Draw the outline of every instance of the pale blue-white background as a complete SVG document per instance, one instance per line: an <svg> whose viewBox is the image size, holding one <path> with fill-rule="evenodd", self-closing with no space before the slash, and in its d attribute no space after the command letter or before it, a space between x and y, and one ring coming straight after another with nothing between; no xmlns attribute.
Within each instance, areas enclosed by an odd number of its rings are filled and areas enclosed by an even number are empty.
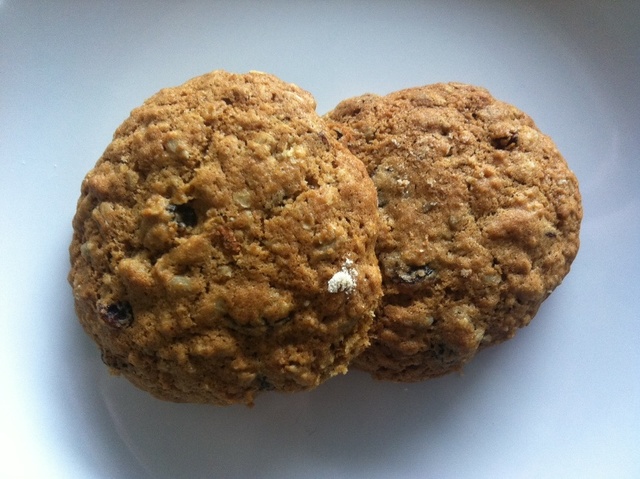
<svg viewBox="0 0 640 479"><path fill-rule="evenodd" d="M0 385L0 477L67 478L387 478L639 478L640 471L640 3L633 1L498 1L318 1L226 2L32 1L0 0ZM330 381L313 392L294 395L263 395L253 409L166 404L106 373L97 350L77 324L66 279L72 218L82 176L91 168L128 112L156 91L217 68L238 72L257 70L273 73L314 93L321 114L346 97L367 92L383 93L410 86L453 80L480 85L531 114L541 129L552 136L580 179L585 209L581 249L570 275L543 306L537 318L512 341L481 353L463 374L412 385L380 383L357 371Z"/></svg>

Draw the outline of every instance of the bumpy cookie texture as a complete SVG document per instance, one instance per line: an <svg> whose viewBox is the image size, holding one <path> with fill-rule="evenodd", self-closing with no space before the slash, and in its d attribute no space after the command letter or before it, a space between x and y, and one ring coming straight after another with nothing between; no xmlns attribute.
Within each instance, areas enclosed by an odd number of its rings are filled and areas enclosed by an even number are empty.
<svg viewBox="0 0 640 479"><path fill-rule="evenodd" d="M266 390L295 391L311 389L333 375L345 372L350 361L368 345L368 330L381 293L381 280L374 247L377 231L376 191L363 165L330 135L309 93L266 74L256 72L240 75L217 71L161 91L135 110L114 134L113 141L84 180L73 225L74 235L70 250L72 267L69 277L80 322L99 345L104 363L143 389L164 400L220 404L253 403L256 393ZM331 288L330 279L347 267L353 281L348 288Z"/></svg>
<svg viewBox="0 0 640 479"><path fill-rule="evenodd" d="M461 369L481 348L512 338L517 329L528 324L543 301L567 274L578 249L582 211L578 183L551 139L538 130L530 117L514 107L493 98L484 88L452 83L408 89L384 96L368 95L346 100L325 116L336 137L364 162L377 188L382 225L377 250L382 271L384 296L371 333L372 345L354 363L378 378L399 381L417 381Z"/></svg>

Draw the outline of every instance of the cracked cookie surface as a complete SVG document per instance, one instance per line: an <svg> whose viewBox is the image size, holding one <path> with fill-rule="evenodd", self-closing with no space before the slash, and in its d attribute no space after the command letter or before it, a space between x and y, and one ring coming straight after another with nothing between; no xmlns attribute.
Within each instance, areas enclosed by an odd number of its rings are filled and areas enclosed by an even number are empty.
<svg viewBox="0 0 640 479"><path fill-rule="evenodd" d="M543 301L563 279L577 253L582 209L577 180L551 139L539 131L531 118L515 107L494 99L485 89L458 83L447 83L407 89L384 96L369 94L343 101L325 117L335 136L364 162L376 186L382 224L377 249L383 280L384 297L371 332L372 345L355 360L355 365L381 379L412 382L458 370L482 348L509 339L532 319Z"/></svg>
<svg viewBox="0 0 640 479"><path fill-rule="evenodd" d="M69 275L80 323L102 350L102 359L112 370L160 398L173 401L221 404L253 403L256 394L263 390L295 391L311 389L333 375L345 372L348 364L368 343L368 330L381 294L381 279L374 248L377 231L376 191L363 165L332 137L315 110L315 101L308 92L264 73L234 74L218 71L192 79L181 86L161 90L133 111L115 133L110 145L84 180L73 225L74 233L70 251L72 269ZM332 289L328 282L348 264L353 275L348 289Z"/></svg>

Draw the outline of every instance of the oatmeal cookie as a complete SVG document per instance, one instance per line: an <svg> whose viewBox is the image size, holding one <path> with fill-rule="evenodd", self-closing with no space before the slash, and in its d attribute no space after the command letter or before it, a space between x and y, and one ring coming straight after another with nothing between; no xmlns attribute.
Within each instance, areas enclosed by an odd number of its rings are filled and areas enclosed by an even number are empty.
<svg viewBox="0 0 640 479"><path fill-rule="evenodd" d="M335 140L315 110L315 101L308 92L264 73L234 74L216 71L159 92L135 109L119 128L100 159L83 181L73 225L70 278L78 317L86 332L96 341L109 368L159 398L172 401L220 404L253 403L255 395L263 390L296 391L311 389L335 374L345 372L348 364L368 343L368 330L381 295L381 279L374 248L377 231L376 190L362 163Z"/></svg>
<svg viewBox="0 0 640 479"><path fill-rule="evenodd" d="M354 363L382 380L416 381L461 369L480 349L506 340L531 321L544 299L561 283L578 251L582 210L578 182L551 139L539 131L530 117L513 106L495 99L484 89L455 82L408 89L383 96L368 94L341 102L326 118L339 140L364 162L377 188L382 225L377 250L383 277L384 296L371 332L372 345Z"/></svg>

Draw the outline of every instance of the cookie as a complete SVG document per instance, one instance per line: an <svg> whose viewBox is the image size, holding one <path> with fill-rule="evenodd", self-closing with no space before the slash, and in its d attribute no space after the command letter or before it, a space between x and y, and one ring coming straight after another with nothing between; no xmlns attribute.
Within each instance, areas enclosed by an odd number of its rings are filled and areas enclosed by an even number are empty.
<svg viewBox="0 0 640 479"><path fill-rule="evenodd" d="M384 296L371 332L372 345L354 363L380 379L414 382L459 370L481 349L506 340L531 321L544 299L561 283L578 251L582 210L578 182L551 139L539 131L530 117L513 106L495 99L484 89L456 82L408 89L381 96L369 94L343 101L325 116L339 140L364 162L377 188L382 226L376 248L383 277Z"/></svg>
<svg viewBox="0 0 640 479"><path fill-rule="evenodd" d="M315 101L307 91L260 72L238 74L216 71L159 92L135 109L116 131L112 141L83 182L73 225L70 278L79 322L100 347L102 358L112 371L159 398L172 401L220 404L251 403L261 390L293 391L310 390L335 374L344 373L350 361L368 345L368 330L381 295L381 279L374 248L377 232L376 190L362 163L335 140L315 110Z"/></svg>

